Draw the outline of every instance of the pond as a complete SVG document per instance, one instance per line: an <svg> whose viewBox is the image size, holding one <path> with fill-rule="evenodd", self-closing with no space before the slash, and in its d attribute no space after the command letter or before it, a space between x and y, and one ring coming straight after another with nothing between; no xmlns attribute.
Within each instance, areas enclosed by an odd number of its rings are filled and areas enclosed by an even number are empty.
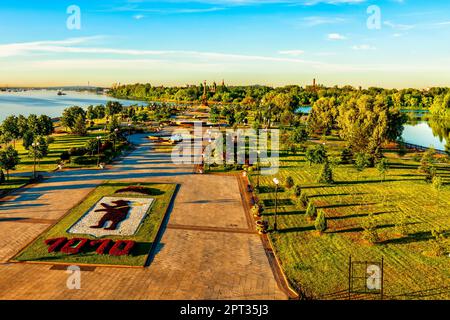
<svg viewBox="0 0 450 320"><path fill-rule="evenodd" d="M448 127L443 123L431 120L429 121L420 121L416 123L409 123L404 126L404 131L402 137L405 142L417 145L424 147L434 147L435 149L445 151L446 147L449 143L450 126Z"/></svg>
<svg viewBox="0 0 450 320"><path fill-rule="evenodd" d="M10 115L17 115L22 114L26 116L30 114L45 114L51 117L56 117L60 116L65 108L76 105L82 107L86 107L90 105L106 104L107 101L119 101L125 106L136 104L144 105L144 102L117 99L103 95L87 92L64 91L65 95L58 95L58 91L50 90L29 90L31 91L13 92L0 92L0 122Z"/></svg>

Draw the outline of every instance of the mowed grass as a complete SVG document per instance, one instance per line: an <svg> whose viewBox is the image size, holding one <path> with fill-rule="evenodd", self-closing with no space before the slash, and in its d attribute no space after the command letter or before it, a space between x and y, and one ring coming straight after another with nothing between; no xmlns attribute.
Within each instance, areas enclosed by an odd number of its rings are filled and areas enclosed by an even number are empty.
<svg viewBox="0 0 450 320"><path fill-rule="evenodd" d="M372 168L358 174L352 165L340 165L334 168L334 178L336 183L332 185L323 185L315 182L320 170L320 166L306 164L303 153L296 156L282 155L280 173L276 176L284 183L287 176L292 176L296 184L300 185L317 207L325 211L328 223L328 230L321 236L315 231L313 223L305 220L305 209L295 206L294 196L283 187L278 194L278 232L270 235L285 272L290 281L310 297L325 299L346 299L348 284L348 265L349 255L354 260L380 261L384 256L385 268L385 296L390 299L450 299L450 256L432 257L425 254L430 248L429 242L432 237L431 231L435 228L450 230L450 167L442 164L438 173L445 178L445 188L439 192L435 191L430 184L425 183L422 175L417 171L418 163L408 160L404 160L393 154L389 154L390 168L383 183L377 170ZM265 207L265 216L272 227L274 220L274 191L273 176L267 177L262 176L260 181L262 188L259 196ZM362 226L369 213L374 213L381 242L376 245L371 245L362 240ZM403 216L407 216L408 236L401 236L396 226ZM253 176L254 185L257 179Z"/></svg>
<svg viewBox="0 0 450 320"><path fill-rule="evenodd" d="M134 194L120 194L120 196L127 197L142 197L155 199L146 217L143 221L135 235L131 236L108 236L103 238L115 240L133 240L137 242L137 246L133 250L132 254L128 256L120 256L98 255L93 249L77 255L68 255L60 252L54 253L48 253L48 247L43 241L54 238L67 237L68 239L80 237L91 239L98 239L90 235L70 234L66 231L75 223L101 199L106 196L119 196L114 195L115 191L130 185L136 185L139 183L112 182L108 182L99 186L91 193L87 197L84 201L74 208L53 227L41 235L32 243L15 257L13 260L19 261L59 263L132 266L144 266L156 237L160 226L164 218L176 189L176 184L162 184L142 183L138 184L156 190L155 195L147 196L141 196Z"/></svg>
<svg viewBox="0 0 450 320"><path fill-rule="evenodd" d="M54 142L49 145L49 151L47 156L37 162L36 169L39 171L51 171L57 168L61 153L75 147L83 147L88 140L96 138L98 136L104 136L104 132L97 132L95 133L91 132L84 136L80 136L69 134L53 134ZM16 150L18 151L21 160L16 171L12 171L12 173L17 172L29 172L33 170L34 159L29 156L29 151L24 148L21 141L16 142ZM70 167L76 167L76 166L70 163Z"/></svg>
<svg viewBox="0 0 450 320"><path fill-rule="evenodd" d="M9 181L6 181L0 185L0 196L1 196L11 191L19 188L25 185L30 181L30 177L26 177L14 176L15 177L10 177Z"/></svg>

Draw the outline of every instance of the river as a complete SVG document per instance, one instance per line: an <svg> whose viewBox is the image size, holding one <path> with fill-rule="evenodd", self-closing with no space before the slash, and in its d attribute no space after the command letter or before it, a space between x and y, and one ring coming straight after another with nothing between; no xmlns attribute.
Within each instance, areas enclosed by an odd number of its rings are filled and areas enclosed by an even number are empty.
<svg viewBox="0 0 450 320"><path fill-rule="evenodd" d="M29 90L31 91L13 92L0 92L0 122L10 115L17 115L22 114L26 116L30 114L45 114L51 117L56 117L60 116L65 108L72 106L86 107L90 105L106 104L107 101L119 101L125 106L136 104L142 105L146 103L136 101L115 99L107 96L88 92L65 91L65 95L58 96L58 91L50 90Z"/></svg>

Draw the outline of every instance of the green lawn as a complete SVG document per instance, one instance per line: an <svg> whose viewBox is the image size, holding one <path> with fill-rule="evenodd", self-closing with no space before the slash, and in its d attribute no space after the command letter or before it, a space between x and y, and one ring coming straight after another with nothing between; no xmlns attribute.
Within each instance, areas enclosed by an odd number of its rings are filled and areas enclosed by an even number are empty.
<svg viewBox="0 0 450 320"><path fill-rule="evenodd" d="M0 185L0 196L1 196L15 189L19 188L23 186L29 182L30 178L26 177L11 177L10 180Z"/></svg>
<svg viewBox="0 0 450 320"><path fill-rule="evenodd" d="M49 152L47 156L39 161L37 166L37 170L42 171L50 171L56 168L62 152L68 150L73 147L83 147L87 141L98 136L103 136L104 132L100 133L90 133L85 136L80 136L68 134L56 134L51 136L55 139L49 146ZM16 149L19 153L21 161L17 168L17 170L13 172L29 172L33 170L33 166L34 160L28 156L28 151L23 148L21 141L16 143Z"/></svg>
<svg viewBox="0 0 450 320"><path fill-rule="evenodd" d="M144 266L154 242L156 236L170 204L176 188L176 184L162 184L140 183L141 186L150 187L156 191L154 195L146 196L156 199L150 208L150 212L143 221L135 235L126 237L114 236L107 236L108 239L116 240L120 239L125 240L132 240L137 242L137 247L133 249L133 254L128 256L119 256L99 255L94 251L88 251L84 253L76 255L69 255L61 253L47 253L48 246L43 242L47 239L58 238L60 237L75 238L80 236L67 233L67 230L96 203L103 197L114 195L115 191L130 185L130 183L116 182L108 182L99 186L91 193L87 197L83 202L74 208L52 228L41 235L31 244L16 256L13 260L21 261L57 263L89 264L135 266ZM125 197L129 196L134 197L140 197L133 194L120 194ZM90 239L97 239L89 235L81 235L82 237Z"/></svg>
<svg viewBox="0 0 450 320"><path fill-rule="evenodd" d="M313 223L306 221L303 208L295 206L293 196L283 187L278 194L279 204L278 227L279 231L270 235L287 276L291 282L299 287L309 296L325 299L347 299L345 291L348 287L348 261L350 254L354 260L379 260L384 256L385 266L385 295L391 299L450 299L450 256L432 257L426 254L430 249L431 230L437 227L450 231L450 166L442 165L438 173L445 178L446 186L438 193L423 178L417 171L418 163L407 159L399 159L395 154L389 153L390 169L383 183L376 169L368 169L358 175L352 165L340 165L334 169L335 185L322 185L315 182L321 166L310 166L305 161L303 153L296 156L282 156L280 172L277 176L283 183L289 174L311 198L317 207L325 210L329 227L325 234L319 235L314 229ZM261 177L261 189L260 198L265 207L265 217L273 226L274 218L274 189L272 177ZM369 213L374 213L378 230L381 240L380 244L372 245L362 240L362 226ZM407 222L408 236L399 235L396 225L404 216L408 217Z"/></svg>

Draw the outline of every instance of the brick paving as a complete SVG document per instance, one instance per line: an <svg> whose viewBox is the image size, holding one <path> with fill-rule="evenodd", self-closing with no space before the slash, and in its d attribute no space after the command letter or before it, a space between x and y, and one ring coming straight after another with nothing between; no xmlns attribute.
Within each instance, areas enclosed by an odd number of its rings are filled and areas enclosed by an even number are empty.
<svg viewBox="0 0 450 320"><path fill-rule="evenodd" d="M57 172L40 184L29 187L0 200L0 299L242 299L287 299L286 295L279 289L259 236L249 229L239 190L238 180L233 176L194 175L192 165L176 165L171 162L170 154L152 151L152 143L146 140L144 136L134 136L134 141L140 144L138 149L108 170L76 170ZM14 263L7 263L18 251L32 241L80 201L99 184L104 180L145 181L163 183L178 183L180 187L168 223L155 254L148 268L119 268L107 267L81 268L81 290L69 290L66 285L68 275L64 269L47 265Z"/></svg>

